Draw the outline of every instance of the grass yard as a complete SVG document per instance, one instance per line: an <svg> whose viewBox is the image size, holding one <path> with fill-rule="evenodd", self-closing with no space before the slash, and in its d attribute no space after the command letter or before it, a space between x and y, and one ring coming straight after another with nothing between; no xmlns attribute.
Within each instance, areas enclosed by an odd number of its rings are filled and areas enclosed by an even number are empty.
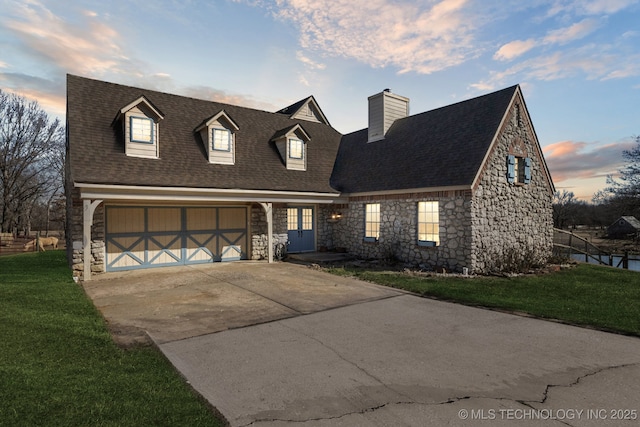
<svg viewBox="0 0 640 427"><path fill-rule="evenodd" d="M73 282L63 251L48 251L43 253L32 253L0 257L0 425L15 426L77 426L81 425L104 426L223 426L224 422L216 418L208 404L196 395L155 347L144 347L122 350L113 343L102 318L80 286Z"/></svg>
<svg viewBox="0 0 640 427"><path fill-rule="evenodd" d="M522 276L510 278L494 277L462 277L428 276L392 271L380 271L357 268L334 268L328 270L335 274L352 276L383 285L406 290L430 297L476 306L527 313L538 317L556 319L570 323L595 327L600 329L636 335L640 335L640 273L600 266L581 264L574 268L537 276Z"/></svg>

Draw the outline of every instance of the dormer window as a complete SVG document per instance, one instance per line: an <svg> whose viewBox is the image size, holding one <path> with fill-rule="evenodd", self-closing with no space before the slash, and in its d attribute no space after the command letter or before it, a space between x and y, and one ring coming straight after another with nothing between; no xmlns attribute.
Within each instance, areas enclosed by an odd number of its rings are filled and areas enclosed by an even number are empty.
<svg viewBox="0 0 640 427"><path fill-rule="evenodd" d="M159 158L159 121L163 119L163 115L146 97L142 96L126 106L119 111L113 123L120 123L124 132L125 155L134 157Z"/></svg>
<svg viewBox="0 0 640 427"><path fill-rule="evenodd" d="M153 142L153 133L154 123L152 119L146 117L142 117L130 116L130 138L131 142L145 143L152 144Z"/></svg>
<svg viewBox="0 0 640 427"><path fill-rule="evenodd" d="M289 159L303 159L304 155L303 156L304 150L304 144L302 140L295 138L289 138Z"/></svg>
<svg viewBox="0 0 640 427"><path fill-rule="evenodd" d="M278 131L270 140L274 141L277 149L287 169L294 170L300 170L305 171L307 164L307 145L310 140L309 136L299 123Z"/></svg>
<svg viewBox="0 0 640 427"><path fill-rule="evenodd" d="M228 129L212 128L212 149L218 151L222 151L227 152L231 151L231 133Z"/></svg>
<svg viewBox="0 0 640 427"><path fill-rule="evenodd" d="M235 133L240 129L226 112L222 110L202 123L195 131L199 133L205 146L208 159L210 163L215 164L231 165L235 164Z"/></svg>

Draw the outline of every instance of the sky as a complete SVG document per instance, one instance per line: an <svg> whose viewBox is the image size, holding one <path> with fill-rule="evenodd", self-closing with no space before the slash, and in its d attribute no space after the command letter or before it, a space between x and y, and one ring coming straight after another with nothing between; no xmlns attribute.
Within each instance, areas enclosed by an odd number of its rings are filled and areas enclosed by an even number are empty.
<svg viewBox="0 0 640 427"><path fill-rule="evenodd" d="M640 125L640 0L152 0L0 0L0 89L35 100L52 116L64 120L66 73L118 83L271 111L276 111L313 94L331 125L344 134L367 127L367 97L388 88L395 93L410 98L410 112L416 114L494 91L519 83L557 190L571 191L580 199L590 201L594 192L606 186L606 175L615 175L624 164L623 150L633 148Z"/></svg>

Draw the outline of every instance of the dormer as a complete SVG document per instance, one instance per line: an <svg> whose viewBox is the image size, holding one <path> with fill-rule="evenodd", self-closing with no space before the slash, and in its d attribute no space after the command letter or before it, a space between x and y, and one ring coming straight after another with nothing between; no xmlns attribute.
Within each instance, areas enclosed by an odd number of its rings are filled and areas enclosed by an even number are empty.
<svg viewBox="0 0 640 427"><path fill-rule="evenodd" d="M151 158L159 158L159 121L165 117L146 97L142 96L125 106L118 113L114 122L121 122L124 135L125 154L128 156Z"/></svg>
<svg viewBox="0 0 640 427"><path fill-rule="evenodd" d="M235 164L235 135L239 128L237 125L225 111L222 110L197 127L194 132L199 133L204 144L209 163L216 164L224 164L231 165Z"/></svg>
<svg viewBox="0 0 640 427"><path fill-rule="evenodd" d="M312 96L306 98L280 110L276 113L284 114L293 119L297 119L321 123L329 126L329 123L319 106L314 97Z"/></svg>
<svg viewBox="0 0 640 427"><path fill-rule="evenodd" d="M368 142L374 142L384 139L387 132L395 120L409 116L409 98L394 94L388 89L386 89L382 92L371 96L368 99L369 108L368 113Z"/></svg>
<svg viewBox="0 0 640 427"><path fill-rule="evenodd" d="M288 170L306 170L307 160L307 145L310 140L309 136L299 123L279 131L272 137L271 141L274 141L280 155Z"/></svg>

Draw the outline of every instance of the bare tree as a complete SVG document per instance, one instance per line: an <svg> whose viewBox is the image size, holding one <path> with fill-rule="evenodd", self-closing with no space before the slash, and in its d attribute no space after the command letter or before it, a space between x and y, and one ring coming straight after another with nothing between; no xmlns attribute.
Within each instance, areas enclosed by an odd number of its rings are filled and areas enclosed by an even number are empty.
<svg viewBox="0 0 640 427"><path fill-rule="evenodd" d="M566 190L561 191L563 192L556 191L554 194L553 203L553 215L554 227L561 229L568 225L568 223L573 217L575 213L577 204L576 200L574 198L574 193Z"/></svg>
<svg viewBox="0 0 640 427"><path fill-rule="evenodd" d="M640 136L635 136L636 146L630 150L623 150L622 155L627 163L625 167L619 170L619 181L610 176L607 179L608 187L604 190L609 196L609 202L617 206L620 215L640 215Z"/></svg>
<svg viewBox="0 0 640 427"><path fill-rule="evenodd" d="M0 90L0 231L11 231L16 227L28 228L31 222L31 216L36 203L52 199L63 188L62 170L60 166L60 156L64 156L64 128L58 119L51 121L48 116L35 101L29 102L23 97Z"/></svg>

